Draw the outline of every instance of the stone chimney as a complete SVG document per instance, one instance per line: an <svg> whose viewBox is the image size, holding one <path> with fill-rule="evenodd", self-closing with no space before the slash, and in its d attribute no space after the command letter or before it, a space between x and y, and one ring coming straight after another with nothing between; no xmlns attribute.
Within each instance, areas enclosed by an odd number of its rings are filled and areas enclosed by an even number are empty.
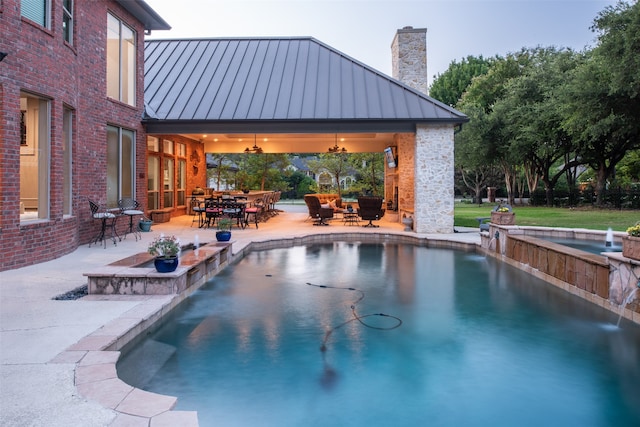
<svg viewBox="0 0 640 427"><path fill-rule="evenodd" d="M425 28L415 29L411 26L407 26L397 31L391 46L392 54L392 77L413 88L425 94L429 93L428 92L427 55L426 37L427 29Z"/></svg>

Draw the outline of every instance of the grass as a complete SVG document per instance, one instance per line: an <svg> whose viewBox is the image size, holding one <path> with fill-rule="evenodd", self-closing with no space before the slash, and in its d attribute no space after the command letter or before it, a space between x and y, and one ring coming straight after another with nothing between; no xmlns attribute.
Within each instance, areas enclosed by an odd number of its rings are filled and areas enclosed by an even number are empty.
<svg viewBox="0 0 640 427"><path fill-rule="evenodd" d="M640 220L640 210L613 210L590 208L578 208L574 209L522 206L514 206L513 210L516 214L516 224L524 226L537 226L592 229L605 230L610 227L615 231L625 231ZM488 217L495 204L485 203L481 205L455 202L454 222L455 226L478 227L477 217Z"/></svg>

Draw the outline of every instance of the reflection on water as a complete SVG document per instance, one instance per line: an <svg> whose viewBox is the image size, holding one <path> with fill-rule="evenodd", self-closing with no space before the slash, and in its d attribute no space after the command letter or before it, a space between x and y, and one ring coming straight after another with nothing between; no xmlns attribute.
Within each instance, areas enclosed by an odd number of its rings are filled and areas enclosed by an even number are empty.
<svg viewBox="0 0 640 427"><path fill-rule="evenodd" d="M255 252L217 276L179 308L160 330L125 356L117 368L122 379L143 389L179 397L177 409L198 411L201 426L458 426L538 426L542 425L619 426L640 425L640 328L628 321L615 328L616 316L506 265L474 254L394 244L335 243ZM394 319L381 316L367 317L365 326L353 316L371 313L389 314L401 320L401 326L392 329Z"/></svg>

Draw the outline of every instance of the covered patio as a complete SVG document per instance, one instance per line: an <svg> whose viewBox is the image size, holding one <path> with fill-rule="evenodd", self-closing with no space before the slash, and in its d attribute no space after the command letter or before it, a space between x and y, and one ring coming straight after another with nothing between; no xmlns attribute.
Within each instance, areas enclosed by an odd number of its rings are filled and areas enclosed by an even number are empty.
<svg viewBox="0 0 640 427"><path fill-rule="evenodd" d="M337 148L352 153L392 151L398 167L385 166L384 199L393 201L397 214L392 216L399 225L402 218L413 217L415 232L453 233L453 135L456 127L467 121L466 116L407 85L385 75L310 37L294 38L154 40L145 42L145 115L143 122L150 138L182 144L187 147L184 155L194 168L187 168L187 195L197 186L206 187L203 174L197 173L204 168L205 153L324 153ZM413 34L416 30L403 28L398 34Z"/></svg>

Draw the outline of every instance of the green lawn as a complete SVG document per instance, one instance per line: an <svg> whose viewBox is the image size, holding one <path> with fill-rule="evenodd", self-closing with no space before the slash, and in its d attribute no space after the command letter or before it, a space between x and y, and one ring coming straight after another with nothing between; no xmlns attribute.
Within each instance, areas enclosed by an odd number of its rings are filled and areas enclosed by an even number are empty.
<svg viewBox="0 0 640 427"><path fill-rule="evenodd" d="M610 210L590 208L581 208L577 209L519 206L512 208L516 214L516 225L533 226L579 228L605 230L610 227L615 231L625 231L629 227L640 221L640 210ZM457 226L478 227L477 217L488 217L495 204L486 203L479 205L456 202L454 224Z"/></svg>

